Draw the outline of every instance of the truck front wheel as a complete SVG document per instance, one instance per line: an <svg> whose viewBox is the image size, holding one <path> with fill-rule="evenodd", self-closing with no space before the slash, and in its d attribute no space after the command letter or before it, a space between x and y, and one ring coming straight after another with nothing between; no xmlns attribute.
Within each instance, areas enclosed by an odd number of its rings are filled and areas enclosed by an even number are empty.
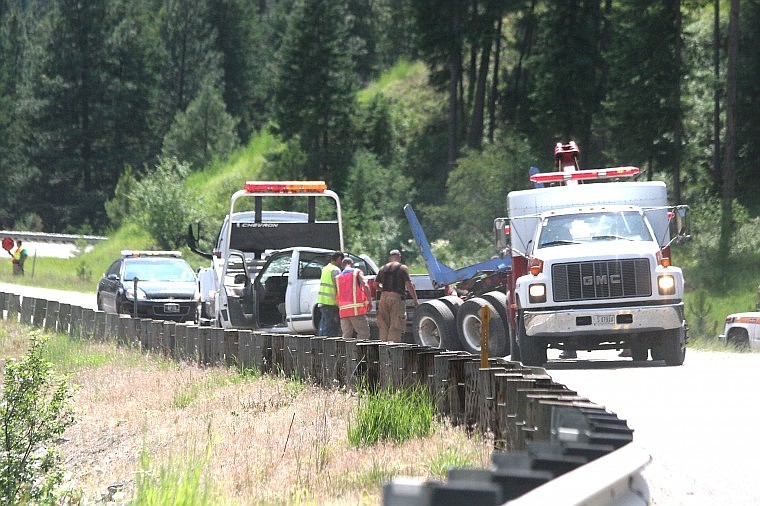
<svg viewBox="0 0 760 506"><path fill-rule="evenodd" d="M547 349L546 344L541 342L534 338L527 336L525 328L523 315L520 313L517 319L517 338L522 364L530 366L542 366L547 360Z"/></svg>
<svg viewBox="0 0 760 506"><path fill-rule="evenodd" d="M415 343L424 346L449 350L457 350L461 349L457 337L456 324L456 320L453 314L447 305L443 302L439 300L433 300L422 303L415 309L415 316L413 324L413 331Z"/></svg>
<svg viewBox="0 0 760 506"><path fill-rule="evenodd" d="M685 329L681 328L663 331L659 344L653 347L651 351L653 360L663 360L669 366L678 366L683 364L685 357L686 350Z"/></svg>

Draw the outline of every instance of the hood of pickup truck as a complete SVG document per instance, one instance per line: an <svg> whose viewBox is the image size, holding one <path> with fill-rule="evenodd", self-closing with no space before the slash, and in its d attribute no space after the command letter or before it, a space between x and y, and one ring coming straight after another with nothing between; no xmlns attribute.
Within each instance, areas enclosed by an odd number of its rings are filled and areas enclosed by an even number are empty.
<svg viewBox="0 0 760 506"><path fill-rule="evenodd" d="M534 256L542 260L546 263L553 263L567 261L588 261L598 259L652 257L660 250L655 242L648 241L604 240L597 240L574 244L545 247L534 251Z"/></svg>

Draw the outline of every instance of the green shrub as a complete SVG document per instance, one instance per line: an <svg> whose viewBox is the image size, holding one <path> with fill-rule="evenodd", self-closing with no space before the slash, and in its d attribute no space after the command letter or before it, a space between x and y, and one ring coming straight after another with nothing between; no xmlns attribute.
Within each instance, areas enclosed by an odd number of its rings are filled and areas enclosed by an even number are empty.
<svg viewBox="0 0 760 506"><path fill-rule="evenodd" d="M60 460L54 448L54 441L74 420L71 405L71 392L66 380L53 372L51 364L43 359L44 338L33 332L29 351L18 360L9 360L6 365L4 386L0 408L0 420L2 432L2 460L0 464L0 496L3 504L52 502L58 486L64 482Z"/></svg>
<svg viewBox="0 0 760 506"><path fill-rule="evenodd" d="M356 447L375 444L380 441L390 441L398 443L417 437L425 437L431 435L434 410L433 403L425 388L421 387L410 389L394 391L384 390L374 393L365 391L360 395L356 416L349 424L348 434L349 442Z"/></svg>
<svg viewBox="0 0 760 506"><path fill-rule="evenodd" d="M129 197L132 220L150 233L162 249L175 249L185 243L187 225L200 219L202 206L201 197L185 187L184 181L189 172L188 163L180 162L175 158L161 158L154 170L135 183Z"/></svg>

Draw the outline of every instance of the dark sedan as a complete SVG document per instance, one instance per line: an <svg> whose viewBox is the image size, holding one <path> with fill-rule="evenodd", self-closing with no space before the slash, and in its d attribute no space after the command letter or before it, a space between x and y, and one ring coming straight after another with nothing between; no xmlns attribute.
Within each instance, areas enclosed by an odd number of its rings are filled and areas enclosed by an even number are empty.
<svg viewBox="0 0 760 506"><path fill-rule="evenodd" d="M197 292L198 285L195 272L185 260L181 258L179 252L159 251L123 251L121 257L115 260L99 281L97 291L97 309L108 312L133 315L142 318L182 321L195 320L198 297Z"/></svg>

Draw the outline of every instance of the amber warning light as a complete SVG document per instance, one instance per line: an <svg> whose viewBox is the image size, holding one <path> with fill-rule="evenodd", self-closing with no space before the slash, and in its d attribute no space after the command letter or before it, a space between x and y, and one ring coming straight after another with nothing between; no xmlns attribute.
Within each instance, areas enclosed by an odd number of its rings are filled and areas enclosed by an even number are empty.
<svg viewBox="0 0 760 506"><path fill-rule="evenodd" d="M244 186L245 191L252 193L316 193L324 192L327 188L325 181L247 181Z"/></svg>

